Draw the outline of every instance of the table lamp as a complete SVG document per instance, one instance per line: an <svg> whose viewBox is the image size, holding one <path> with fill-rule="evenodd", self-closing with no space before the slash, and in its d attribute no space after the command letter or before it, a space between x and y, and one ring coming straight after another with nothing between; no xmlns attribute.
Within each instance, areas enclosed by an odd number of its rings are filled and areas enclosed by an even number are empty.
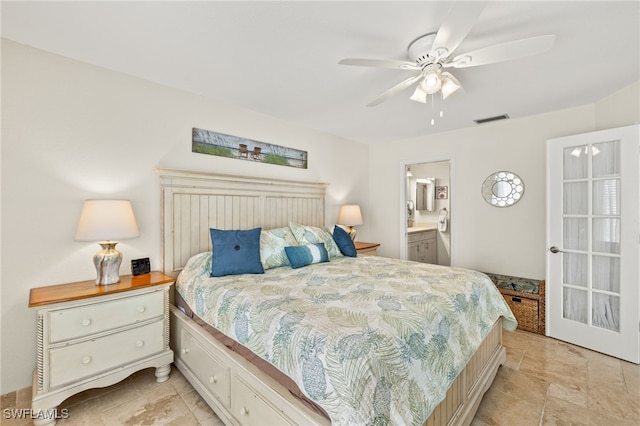
<svg viewBox="0 0 640 426"><path fill-rule="evenodd" d="M86 200L83 206L75 237L75 241L98 241L102 249L94 255L93 260L97 274L96 285L106 285L120 282L119 271L122 260L122 253L114 248L119 240L133 238L139 236L138 228L130 201L126 200Z"/></svg>
<svg viewBox="0 0 640 426"><path fill-rule="evenodd" d="M362 225L363 221L361 213L360 206L351 204L353 205L343 205L341 208L338 219L338 224L343 225L347 227L346 231L352 239L355 241L356 234L355 225Z"/></svg>

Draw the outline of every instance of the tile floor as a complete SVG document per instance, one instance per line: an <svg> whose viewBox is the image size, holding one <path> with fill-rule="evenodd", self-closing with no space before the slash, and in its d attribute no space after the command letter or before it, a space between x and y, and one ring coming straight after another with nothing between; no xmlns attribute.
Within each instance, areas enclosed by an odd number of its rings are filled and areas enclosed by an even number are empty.
<svg viewBox="0 0 640 426"><path fill-rule="evenodd" d="M626 362L546 337L522 331L504 334L504 344L507 348L507 362L500 369L493 385L485 395L471 426L502 425L515 426L538 425L640 426L640 366ZM68 410L68 418L59 420L59 426L84 425L98 426L103 425L206 425L217 426L223 424L175 367L168 381L161 384L156 383L153 369L144 370L111 387L89 390L68 399L59 408ZM3 415L0 422L6 426L31 424L31 420L6 419L6 408L29 408L30 389L2 396Z"/></svg>

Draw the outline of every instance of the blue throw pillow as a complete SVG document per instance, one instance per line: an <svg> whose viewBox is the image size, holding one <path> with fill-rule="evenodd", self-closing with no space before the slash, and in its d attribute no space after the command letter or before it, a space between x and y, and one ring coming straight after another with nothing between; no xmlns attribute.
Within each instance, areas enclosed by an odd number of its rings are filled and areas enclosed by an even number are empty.
<svg viewBox="0 0 640 426"><path fill-rule="evenodd" d="M354 242L345 230L340 227L336 225L333 231L333 238L343 255L350 257L356 257L357 253Z"/></svg>
<svg viewBox="0 0 640 426"><path fill-rule="evenodd" d="M299 268L314 263L328 262L329 258L328 253L323 243L315 243L317 244L312 244L300 246L291 246L285 247L285 251L290 264L291 264L292 268Z"/></svg>
<svg viewBox="0 0 640 426"><path fill-rule="evenodd" d="M260 239L261 227L249 230L228 230L210 229L211 238L213 246L211 277L219 277L227 275L250 274L262 274L264 271L260 256Z"/></svg>

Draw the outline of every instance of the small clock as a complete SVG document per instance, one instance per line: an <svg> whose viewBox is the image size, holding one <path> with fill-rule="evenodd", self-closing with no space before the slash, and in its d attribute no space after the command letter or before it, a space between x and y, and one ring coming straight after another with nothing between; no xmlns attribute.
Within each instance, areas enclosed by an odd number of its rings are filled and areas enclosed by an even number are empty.
<svg viewBox="0 0 640 426"><path fill-rule="evenodd" d="M150 263L149 258L142 258L140 259L135 259L131 260L131 272L133 276L145 274L150 272Z"/></svg>

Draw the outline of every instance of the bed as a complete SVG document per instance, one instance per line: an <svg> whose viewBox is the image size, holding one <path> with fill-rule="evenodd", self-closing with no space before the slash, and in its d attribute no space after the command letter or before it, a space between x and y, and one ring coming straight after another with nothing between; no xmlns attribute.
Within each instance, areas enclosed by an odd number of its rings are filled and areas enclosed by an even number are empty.
<svg viewBox="0 0 640 426"><path fill-rule="evenodd" d="M502 328L515 329L515 319L488 277L478 272L376 257L329 256L327 261L294 268L287 266L267 268L262 274L243 274L211 277L211 228L231 230L303 228L308 231L324 227L325 184L296 182L158 169L161 181L163 226L163 272L178 277L171 319L171 342L176 356L175 365L226 424L417 424L438 425L470 423L483 395L492 382L507 353L501 343Z"/></svg>

